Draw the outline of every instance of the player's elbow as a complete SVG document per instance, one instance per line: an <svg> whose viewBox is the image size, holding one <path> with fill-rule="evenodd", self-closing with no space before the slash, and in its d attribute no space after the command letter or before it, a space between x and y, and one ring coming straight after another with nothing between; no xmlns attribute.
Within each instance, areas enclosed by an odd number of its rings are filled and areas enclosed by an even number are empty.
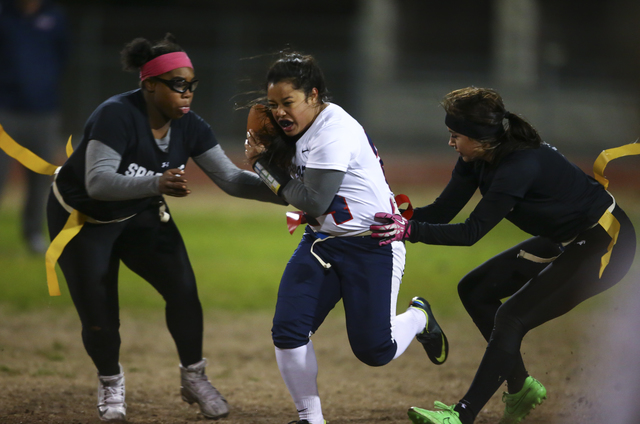
<svg viewBox="0 0 640 424"><path fill-rule="evenodd" d="M101 184L97 180L96 182L97 178L90 179L88 178L85 185L85 188L89 197L96 200L110 200L105 195L104 190Z"/></svg>
<svg viewBox="0 0 640 424"><path fill-rule="evenodd" d="M307 207L303 209L305 213L312 217L316 218L321 216L327 212L328 207L324 207L323 205L319 205L316 203L311 202Z"/></svg>

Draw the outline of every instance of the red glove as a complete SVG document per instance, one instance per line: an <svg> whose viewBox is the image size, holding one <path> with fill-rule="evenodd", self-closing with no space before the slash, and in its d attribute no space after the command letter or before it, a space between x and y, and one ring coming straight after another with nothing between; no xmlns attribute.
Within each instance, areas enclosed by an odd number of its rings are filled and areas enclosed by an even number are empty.
<svg viewBox="0 0 640 424"><path fill-rule="evenodd" d="M371 225L369 229L373 232L372 237L383 239L378 243L381 246L388 244L394 241L403 241L409 238L411 231L411 225L409 221L400 214L380 213L376 213L374 218L378 221L385 222L385 225Z"/></svg>

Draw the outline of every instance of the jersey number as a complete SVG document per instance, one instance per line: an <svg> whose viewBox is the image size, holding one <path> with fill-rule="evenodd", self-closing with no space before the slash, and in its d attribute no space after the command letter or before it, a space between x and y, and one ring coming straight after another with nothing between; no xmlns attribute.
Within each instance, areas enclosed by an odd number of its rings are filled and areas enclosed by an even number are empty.
<svg viewBox="0 0 640 424"><path fill-rule="evenodd" d="M344 223L353 219L353 217L347 204L346 200L343 196L339 196L335 195L334 198L327 211L324 215L332 215L333 218L336 225L340 225ZM308 223L314 226L320 225L316 219L311 217L307 215L306 218Z"/></svg>

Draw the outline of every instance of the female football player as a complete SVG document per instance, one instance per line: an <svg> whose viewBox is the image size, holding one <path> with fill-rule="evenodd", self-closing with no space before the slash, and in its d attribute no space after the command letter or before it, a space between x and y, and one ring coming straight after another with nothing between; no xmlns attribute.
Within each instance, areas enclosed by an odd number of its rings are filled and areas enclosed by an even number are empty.
<svg viewBox="0 0 640 424"><path fill-rule="evenodd" d="M71 217L80 212L84 223L79 232L64 246L59 262L82 323L82 339L87 352L98 369L98 413L102 420L124 420L126 416L124 374L119 362L120 337L119 333L118 270L120 261L151 284L166 300L166 323L176 345L180 361L182 399L190 403L197 403L206 418L226 417L229 410L226 401L207 379L203 356L203 316L195 279L183 241L163 199L163 195L182 197L190 194L184 169L189 157L219 186L230 195L284 204L282 200L273 194L253 172L239 170L226 156L207 123L189 108L198 84L190 58L168 33L157 45L141 38L133 40L121 52L124 69L139 71L141 83L139 89L114 96L102 103L88 118L81 143L57 174L48 205L48 223L52 239L71 224Z"/></svg>
<svg viewBox="0 0 640 424"><path fill-rule="evenodd" d="M446 360L448 349L446 338L434 318L429 305L423 298L415 297L406 312L396 317L396 302L405 262L405 248L402 242L381 246L370 237L369 226L374 223L374 214L380 208L391 214L398 212L394 197L385 179L380 159L375 148L358 122L339 106L330 102L323 74L313 57L291 52L285 53L269 67L266 79L266 107L251 109L256 113L263 113L264 126L256 132L250 132L245 143L246 154L256 170L270 187L287 202L303 211L307 226L301 241L286 267L280 283L272 333L279 369L299 413L299 424L323 424L324 420L316 381L318 366L311 337L337 302L343 300L349 341L356 358L371 366L381 366L401 355L416 335L433 363L440 364Z"/></svg>
<svg viewBox="0 0 640 424"><path fill-rule="evenodd" d="M471 246L505 218L533 237L485 262L462 279L458 287L460 297L466 309L489 344L469 390L456 405L448 406L436 401L437 412L413 407L408 413L414 423L431 423L470 424L505 380L509 387L502 400L506 403L502 424L518 423L546 397L546 391L540 382L527 374L520 351L521 341L528 331L569 311L584 300L605 290L620 281L630 269L636 248L635 231L627 216L604 186L571 163L553 147L543 142L534 128L522 118L506 110L500 95L492 89L470 87L451 92L442 100L446 114L445 123L450 133L449 145L460 154L449 183L433 204L415 210L412 220L386 213L376 215L384 224L370 226L374 237L382 238L381 244L402 240L439 245ZM456 224L449 224L479 187L482 198L466 221Z"/></svg>

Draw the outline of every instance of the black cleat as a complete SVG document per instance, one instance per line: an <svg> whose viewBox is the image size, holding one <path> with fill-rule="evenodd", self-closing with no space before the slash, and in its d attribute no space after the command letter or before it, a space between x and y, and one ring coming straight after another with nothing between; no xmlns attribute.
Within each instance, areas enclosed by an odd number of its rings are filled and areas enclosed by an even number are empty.
<svg viewBox="0 0 640 424"><path fill-rule="evenodd" d="M416 336L417 340L421 343L430 360L436 365L440 365L444 363L448 356L449 347L447 339L443 331L436 321L429 304L424 298L418 297L414 297L410 303L409 307L417 309L421 311L426 315L427 323L424 330Z"/></svg>

